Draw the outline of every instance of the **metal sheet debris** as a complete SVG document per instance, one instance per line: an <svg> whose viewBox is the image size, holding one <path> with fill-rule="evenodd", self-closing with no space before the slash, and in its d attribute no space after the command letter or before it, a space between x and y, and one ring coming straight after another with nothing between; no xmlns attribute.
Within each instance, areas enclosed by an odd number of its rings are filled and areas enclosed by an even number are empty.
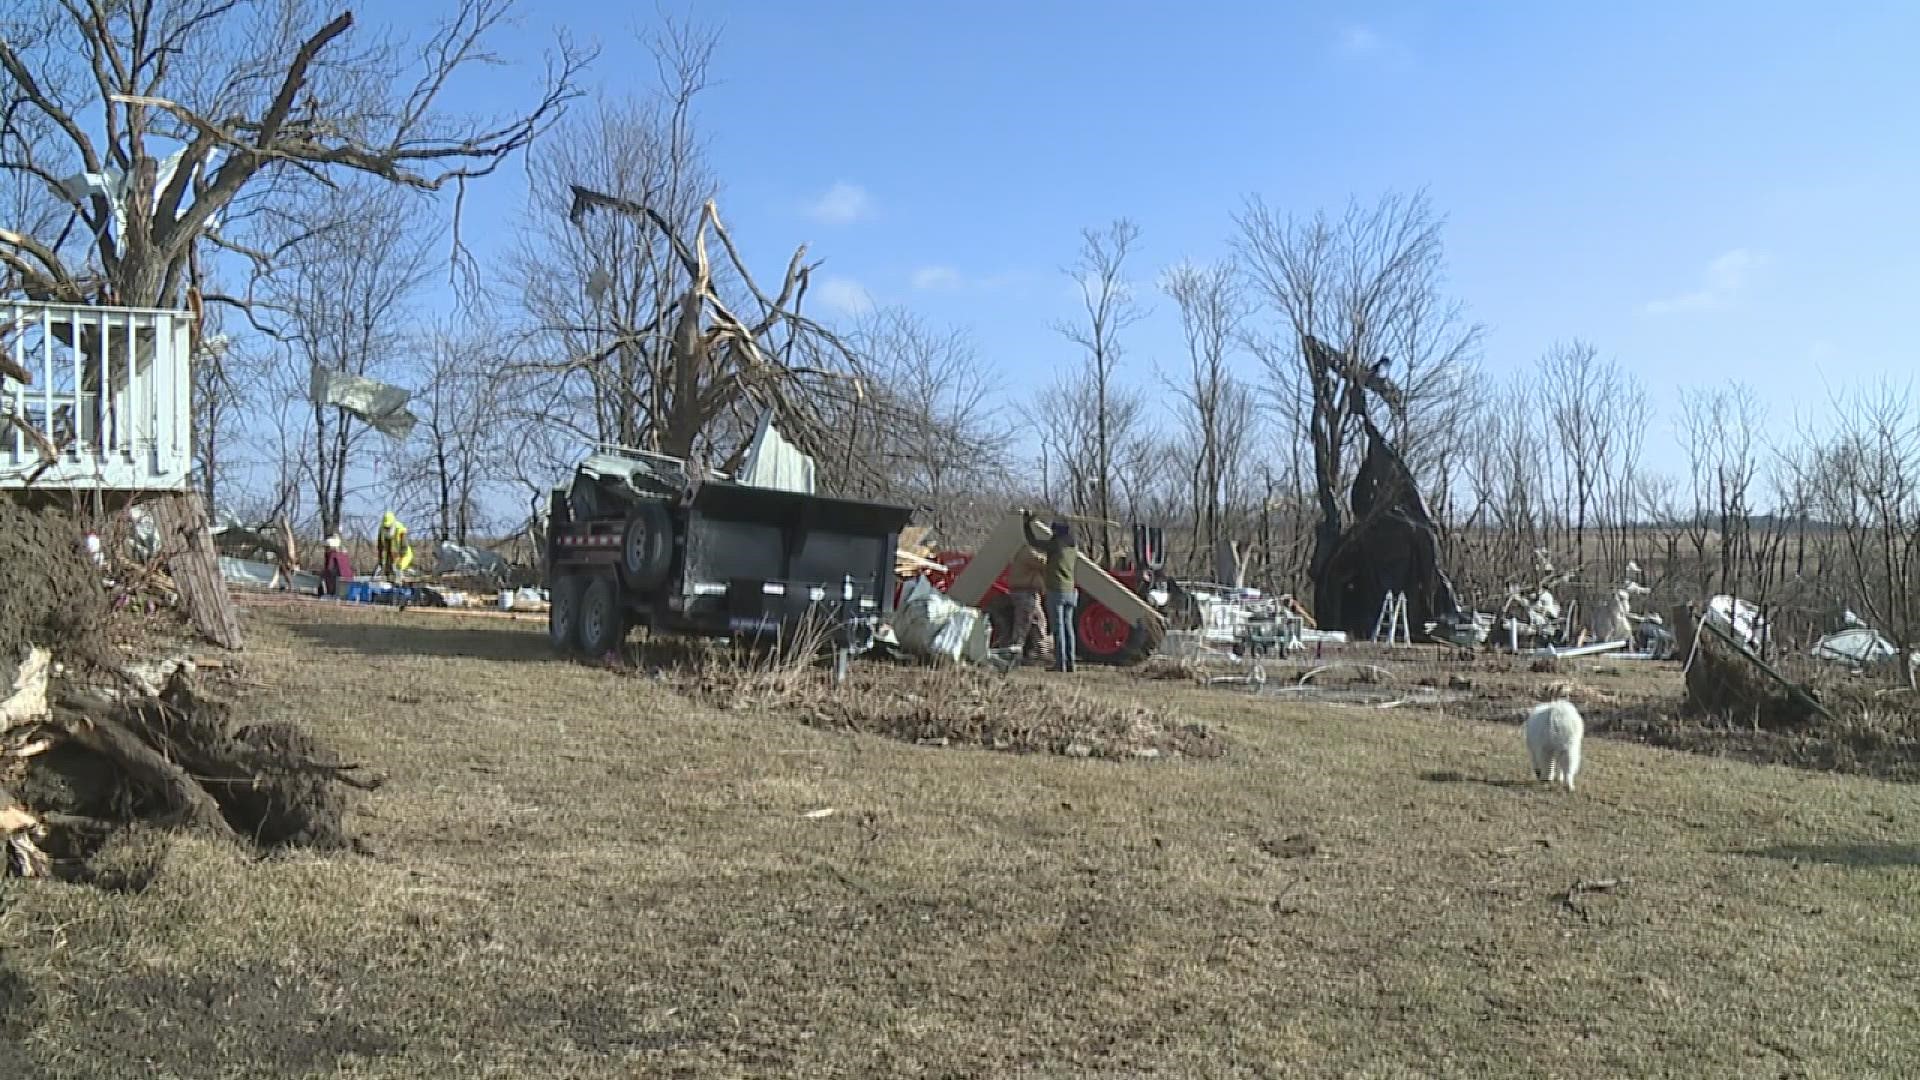
<svg viewBox="0 0 1920 1080"><path fill-rule="evenodd" d="M310 400L315 404L336 406L361 419L380 432L397 441L405 441L419 419L406 408L411 393L404 389L347 372L328 369L316 364L311 369Z"/></svg>
<svg viewBox="0 0 1920 1080"><path fill-rule="evenodd" d="M814 495L817 489L817 467L814 459L786 440L772 423L773 412L770 408L762 413L735 477L738 483Z"/></svg>

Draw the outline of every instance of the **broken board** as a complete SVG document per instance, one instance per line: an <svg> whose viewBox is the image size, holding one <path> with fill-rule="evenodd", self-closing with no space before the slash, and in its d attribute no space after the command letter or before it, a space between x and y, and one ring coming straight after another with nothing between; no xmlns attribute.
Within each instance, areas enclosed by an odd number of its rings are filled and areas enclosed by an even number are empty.
<svg viewBox="0 0 1920 1080"><path fill-rule="evenodd" d="M219 558L199 495L190 493L172 493L154 500L150 509L159 540L158 549L194 627L211 641L228 649L240 649L243 642L237 611L220 570Z"/></svg>
<svg viewBox="0 0 1920 1080"><path fill-rule="evenodd" d="M1023 541L1024 522L1019 513L1010 510L947 590L949 598L966 606L978 608L994 582L1005 569ZM1117 614L1130 625L1144 625L1148 633L1149 647L1156 646L1165 634L1167 623L1164 615L1119 582L1095 562L1081 557L1075 568L1076 584L1092 598Z"/></svg>

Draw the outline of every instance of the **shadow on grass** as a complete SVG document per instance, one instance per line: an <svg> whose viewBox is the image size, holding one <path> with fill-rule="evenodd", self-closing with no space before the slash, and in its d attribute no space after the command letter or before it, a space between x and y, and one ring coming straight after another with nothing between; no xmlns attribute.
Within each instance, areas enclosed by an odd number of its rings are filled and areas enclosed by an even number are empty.
<svg viewBox="0 0 1920 1080"><path fill-rule="evenodd" d="M1906 866L1920 868L1920 844L1833 844L1829 845L1783 845L1754 849L1736 849L1727 853L1784 861L1817 863L1866 868Z"/></svg>
<svg viewBox="0 0 1920 1080"><path fill-rule="evenodd" d="M321 647L371 656L398 657L414 656L451 657L516 661L552 661L559 658L543 634L530 633L523 629L453 626L437 621L382 625L352 623L302 622L289 625L294 633Z"/></svg>
<svg viewBox="0 0 1920 1080"><path fill-rule="evenodd" d="M1521 779L1471 777L1456 771L1427 771L1419 774L1420 780L1436 783L1470 783L1499 788L1516 789L1530 788L1538 785L1537 781Z"/></svg>

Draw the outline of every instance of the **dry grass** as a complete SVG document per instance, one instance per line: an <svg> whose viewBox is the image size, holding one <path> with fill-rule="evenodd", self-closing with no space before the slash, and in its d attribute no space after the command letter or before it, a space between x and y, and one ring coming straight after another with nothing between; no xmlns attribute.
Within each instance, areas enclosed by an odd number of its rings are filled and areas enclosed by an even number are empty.
<svg viewBox="0 0 1920 1080"><path fill-rule="evenodd" d="M115 852L126 891L37 883L0 883L0 1076L705 1077L1068 1077L1901 1076L1920 1066L1915 921L1920 892L1920 796L1913 787L1715 760L1595 739L1575 797L1530 783L1516 729L1433 712L1312 709L1094 670L1071 678L1076 693L1212 724L1233 749L1219 760L1107 761L961 751L809 726L762 703L717 709L673 680L553 661L535 627L338 608L258 608L252 613L244 701L263 720L302 720L343 753L392 774L353 823L375 855L291 856L256 862L197 840L134 835ZM1014 673L1008 706L1045 701L1061 676ZM1576 881L1623 877L1620 890L1566 896Z"/></svg>

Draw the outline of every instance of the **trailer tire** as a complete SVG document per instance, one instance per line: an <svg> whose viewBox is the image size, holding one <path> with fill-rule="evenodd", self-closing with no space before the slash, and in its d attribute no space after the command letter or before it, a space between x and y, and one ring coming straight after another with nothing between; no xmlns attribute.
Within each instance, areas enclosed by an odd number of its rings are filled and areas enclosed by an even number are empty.
<svg viewBox="0 0 1920 1080"><path fill-rule="evenodd" d="M591 657L598 657L618 649L626 637L627 626L621 605L618 584L612 577L596 576L587 584L578 611L576 639L581 651Z"/></svg>
<svg viewBox="0 0 1920 1080"><path fill-rule="evenodd" d="M635 593L647 593L657 588L667 577L671 569L672 547L672 524L666 509L658 502L650 500L638 503L631 508L622 532L619 568L622 585Z"/></svg>
<svg viewBox="0 0 1920 1080"><path fill-rule="evenodd" d="M549 639L555 650L563 655L572 653L576 646L580 610L585 581L577 574L563 573L555 579L550 590Z"/></svg>

